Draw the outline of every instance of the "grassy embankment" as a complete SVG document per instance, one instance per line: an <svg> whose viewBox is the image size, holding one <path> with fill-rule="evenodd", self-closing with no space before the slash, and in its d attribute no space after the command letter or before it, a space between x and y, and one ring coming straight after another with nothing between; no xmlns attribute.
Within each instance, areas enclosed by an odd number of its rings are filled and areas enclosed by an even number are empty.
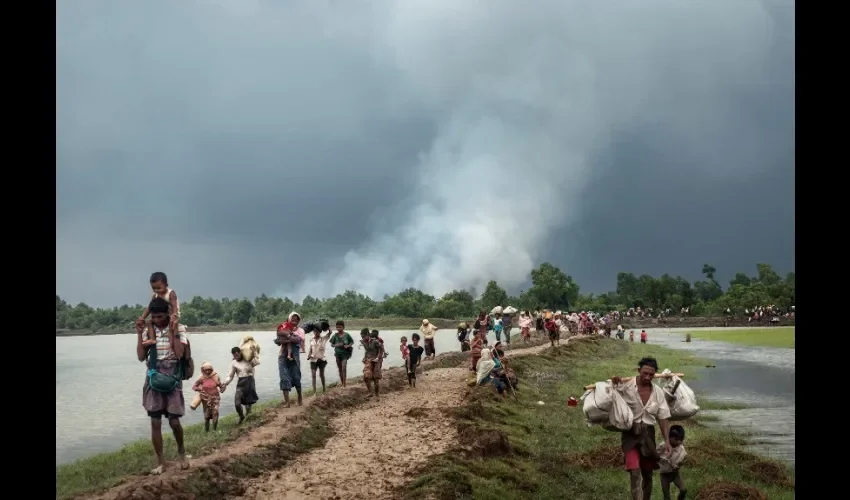
<svg viewBox="0 0 850 500"><path fill-rule="evenodd" d="M668 328L711 327L715 328L732 327L755 327L756 324L748 323L745 318L738 317L730 319L718 316L716 317L702 317L670 318L662 323L657 323L653 318L644 319L624 318L621 323L626 329L647 328ZM421 324L421 319L416 318L384 317L382 318L356 318L344 319L347 331L357 331L363 328L375 328L381 330L417 330ZM192 333L244 331L274 331L278 323L253 323L251 324L232 324L191 326L186 329ZM126 334L135 332L131 324L124 327L109 327L96 330L86 329L56 329L56 336L81 336ZM430 318L430 322L442 329L449 329L454 330L460 321L471 321L471 318L461 319ZM781 325L794 325L794 320L783 318ZM335 319L330 322L335 323Z"/></svg>
<svg viewBox="0 0 850 500"><path fill-rule="evenodd" d="M460 450L432 461L427 475L422 476L408 493L415 497L435 492L443 499L445 491L459 491L461 498L489 498L486 492L495 485L505 489L499 500L526 497L531 487L538 498L563 498L563 474L579 480L569 493L579 498L604 498L605 491L621 493L625 486L620 456L616 451L617 435L600 430L585 428L580 408L566 410L563 403L570 394L578 395L582 384L607 377L612 373L629 374L636 358L649 351L659 357L664 365L678 370L697 361L664 348L606 341L596 344L578 343L545 355L522 358L512 362L523 380L520 405L497 401L486 391L476 390L468 405L455 414L464 437L485 442L499 435L512 451L501 458L498 445L488 450L488 461L468 460ZM245 493L244 480L281 467L299 454L321 446L332 434L327 422L340 412L363 402L366 391L354 381L346 392L333 391L314 401L293 423L292 439L264 446L240 458L193 469L186 480L165 481L153 487L161 494L193 495L210 499ZM726 432L703 428L694 421L688 423L688 446L693 459L686 476L690 491L705 483L729 480L787 483L787 469L739 450L742 440ZM149 440L140 440L112 453L102 454L57 467L57 497L66 499L82 493L106 489L132 476L146 473L154 463ZM233 415L221 419L220 434L205 435L200 425L186 427L186 453L197 457L211 452L248 431L273 419L278 400L260 404L242 427L236 427ZM398 391L407 385L401 369L386 370L383 392ZM448 353L422 368L426 370L454 366L467 359L464 353ZM765 488L772 498L793 498L793 490L780 484ZM166 433L165 452L168 459L176 459L176 447L170 433ZM582 467L602 457L604 468L590 471ZM703 409L729 407L701 401ZM505 423L493 426L494 416ZM549 403L545 406L536 406L538 399ZM475 484L476 495L467 494ZM602 486L602 493L597 495L595 486Z"/></svg>
<svg viewBox="0 0 850 500"><path fill-rule="evenodd" d="M225 491L235 494L242 487L239 480L279 467L298 454L322 445L331 434L327 424L338 411L355 406L366 400L361 377L350 378L349 387L345 392L331 391L312 402L295 424L300 426L300 431L294 430L291 435L297 437L297 441L277 443L225 464L214 464L211 468L194 469L184 485L161 485L165 489L193 492L198 498L215 499ZM151 441L143 439L127 444L118 451L100 454L56 467L57 498L65 499L89 492L101 491L121 483L131 476L146 474L155 464ZM273 420L280 400L276 399L255 405L252 413L241 426L236 426L237 416L233 414L220 418L219 433L204 433L203 424L184 426L184 443L187 454L196 457L209 454L248 432ZM406 378L402 369L392 368L384 372L382 392L386 394L407 387ZM423 363L422 368L426 370L456 366L468 358L468 353L452 352L438 356L435 361ZM164 452L167 460L177 459L176 444L168 428L164 426ZM544 343L542 338L529 345ZM313 391L305 390L305 398Z"/></svg>
<svg viewBox="0 0 850 500"><path fill-rule="evenodd" d="M504 500L573 498L580 499L625 498L628 494L628 479L623 470L619 435L597 427L587 428L581 406L570 408L565 404L569 396L581 396L584 385L613 376L634 374L636 360L645 355L656 355L662 367L693 374L696 365L704 364L682 352L650 345L604 340L576 342L541 355L519 358L512 363L520 379L519 402L503 401L490 390L476 388L463 407L452 410L460 436L459 446L447 454L431 459L417 480L399 492L399 497L413 498ZM794 499L794 487L787 467L743 451L743 438L728 431L708 428L696 418L684 423L689 457L682 473L692 499L703 489L701 498L733 498L729 496L715 496L718 489L733 483L745 488L756 488L772 500ZM661 498L660 486L656 478L653 497ZM719 408L725 406L702 401L702 407ZM734 498L766 498L751 490L755 496L738 496Z"/></svg>
<svg viewBox="0 0 850 500"><path fill-rule="evenodd" d="M81 493L106 489L119 483L129 475L143 474L155 466L152 444L148 438L127 444L118 451L99 454L56 467L57 498L68 498ZM228 415L220 419L217 433L212 431L205 434L203 424L184 426L184 443L187 454L196 457L210 453L225 444L238 438L252 429L262 425L272 418L271 411L280 404L280 399L267 402L261 402L253 407L252 412L241 426L236 425L238 418L236 414ZM164 448L167 459L172 460L177 457L175 441L167 425L163 425Z"/></svg>
<svg viewBox="0 0 850 500"><path fill-rule="evenodd" d="M767 328L757 328L699 331L689 332L694 339L712 340L732 343L753 346L776 347L781 348L795 348L795 327L771 327Z"/></svg>

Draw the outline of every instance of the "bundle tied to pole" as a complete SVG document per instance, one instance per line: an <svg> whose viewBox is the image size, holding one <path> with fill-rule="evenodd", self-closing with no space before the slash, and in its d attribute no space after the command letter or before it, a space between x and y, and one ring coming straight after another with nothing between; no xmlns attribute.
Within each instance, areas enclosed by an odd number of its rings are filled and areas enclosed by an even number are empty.
<svg viewBox="0 0 850 500"><path fill-rule="evenodd" d="M683 377L686 375L683 373L656 373L654 376L655 379L668 379L674 377ZM585 385L584 388L586 390L594 390L596 386L595 384ZM625 377L620 379L622 383L623 382L630 381L636 377Z"/></svg>

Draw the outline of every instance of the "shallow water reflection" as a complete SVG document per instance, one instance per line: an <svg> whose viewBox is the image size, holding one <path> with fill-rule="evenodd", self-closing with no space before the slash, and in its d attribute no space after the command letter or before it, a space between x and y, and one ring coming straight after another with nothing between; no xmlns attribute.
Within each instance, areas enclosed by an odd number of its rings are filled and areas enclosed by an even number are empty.
<svg viewBox="0 0 850 500"><path fill-rule="evenodd" d="M700 369L699 378L687 383L710 400L728 403L732 406L745 406L745 409L724 410L707 410L702 414L716 416L718 421L706 421L707 425L725 427L748 435L751 450L759 454L784 461L794 468L795 462L795 349L789 349L736 345L716 341L695 339L689 343L684 342L684 331L694 331L695 329L648 330L650 342L677 349L691 351L694 355L711 360L714 367Z"/></svg>
<svg viewBox="0 0 850 500"><path fill-rule="evenodd" d="M141 404L141 392L146 367L136 359L135 349L136 335L120 335L56 337L56 465L105 451L113 451L128 443L149 436L149 420ZM251 334L261 346L261 362L255 374L258 394L261 402L280 398L277 362L277 346L273 344L274 332L216 332L190 335L196 370L203 361L210 361L223 379L227 376L231 357L230 349L238 344L243 336ZM384 363L385 368L400 366L401 356L398 348L400 337L404 335L409 339L414 330L399 331L381 331L389 356ZM437 353L460 350L453 331L440 331L435 337ZM361 376L363 350L356 348L348 366L349 377ZM332 354L328 352L329 363L325 371L327 384L340 381ZM222 396L221 415L234 413L232 404L233 392L230 388ZM305 389L311 387L311 374L306 355L302 353L302 384ZM189 425L203 422L202 412L188 409L183 421ZM183 381L183 391L187 406L194 396L190 381ZM355 345L359 342L359 333L354 331Z"/></svg>

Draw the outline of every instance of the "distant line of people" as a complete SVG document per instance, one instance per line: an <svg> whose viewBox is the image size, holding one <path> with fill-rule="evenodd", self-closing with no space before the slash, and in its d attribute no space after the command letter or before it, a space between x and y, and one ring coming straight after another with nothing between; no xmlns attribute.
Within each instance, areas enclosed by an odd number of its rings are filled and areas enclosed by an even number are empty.
<svg viewBox="0 0 850 500"><path fill-rule="evenodd" d="M165 273L157 272L150 276L152 298L141 317L136 321L138 359L147 363L142 403L150 419L152 440L158 464L150 473L161 474L165 467L161 427L163 416L168 420L176 441L180 468L188 468L180 419L186 413L181 381L194 377L194 363L185 326L180 323L180 312L176 292L170 287ZM331 333L329 321L322 319L302 324L302 316L293 311L277 328L274 342L278 347L278 372L284 407L291 407L290 393L295 388L297 405L302 405L301 354L305 354L311 370L313 391L317 392L317 374L323 393L327 390L325 375L329 346L333 351L341 386L347 387L348 363L354 352L354 339L345 330L344 321L336 321L336 331ZM190 406L194 410L203 405L205 431L217 431L222 394L235 382L233 405L241 425L259 400L254 374L260 363L260 347L251 336L245 336L241 345L232 347L228 375L222 380L210 362L204 361L191 387L198 395ZM502 339L510 346L513 314L498 312L489 315L483 308L473 321L459 324L456 332L461 351L470 353L470 370L476 374L476 383L493 385L500 394L517 390L518 379L505 361ZM561 337L579 334L611 334L612 324L621 316L615 312L601 316L591 312L570 313L544 310L519 312L520 341L529 342L533 327L538 335L547 334L552 346L558 345ZM422 361L436 358L435 334L439 329L427 319L422 319L418 332L412 334L410 344L406 336L401 338L399 347L410 389L416 388L416 373ZM359 347L364 350L362 375L369 397L379 398L383 363L388 354L378 330L365 328L361 330ZM492 331L495 335L495 342L491 349L487 335ZM617 326L617 337L623 339L623 326ZM641 342L646 342L646 331L641 331ZM629 340L635 340L633 330Z"/></svg>

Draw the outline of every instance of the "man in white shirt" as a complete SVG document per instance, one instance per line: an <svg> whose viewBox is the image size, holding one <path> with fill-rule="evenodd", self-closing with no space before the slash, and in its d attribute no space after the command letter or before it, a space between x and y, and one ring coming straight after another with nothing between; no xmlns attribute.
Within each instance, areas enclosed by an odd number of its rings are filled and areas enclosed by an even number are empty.
<svg viewBox="0 0 850 500"><path fill-rule="evenodd" d="M625 468L630 474L632 500L651 500L653 473L660 458L656 450L655 435L655 425L660 426L666 450L670 454L669 425L670 411L662 389L653 383L659 365L654 357L645 357L638 362L638 377L626 379L615 377L611 379L615 387L629 406L634 416L634 423L632 429L621 433L624 456Z"/></svg>
<svg viewBox="0 0 850 500"><path fill-rule="evenodd" d="M419 331L424 339L425 359L433 359L436 353L435 352L434 335L438 328L430 323L428 319L423 319Z"/></svg>
<svg viewBox="0 0 850 500"><path fill-rule="evenodd" d="M164 473L166 464L163 453L162 417L167 418L177 444L178 460L181 469L188 469L189 463L185 454L183 429L180 420L185 413L185 403L182 389L183 359L188 357L189 344L185 332L185 326L179 325L177 331L172 331L169 326L170 318L169 314L170 303L164 299L156 297L149 304L151 323L156 335L155 345L145 343L149 333L143 323L136 325L137 337L137 357L140 362L149 361L148 372L153 371L172 377L173 387L169 390L152 388L150 381L150 375L146 377L143 387L143 405L150 419L152 444L157 458L157 465L151 472L154 476Z"/></svg>
<svg viewBox="0 0 850 500"><path fill-rule="evenodd" d="M313 336L310 338L308 350L308 359L312 374L312 381L313 393L317 395L316 386L316 375L318 369L323 391L323 394L326 390L326 386L324 370L327 364L326 355L326 347L330 337L329 324L327 321L322 321L320 325L313 325Z"/></svg>

